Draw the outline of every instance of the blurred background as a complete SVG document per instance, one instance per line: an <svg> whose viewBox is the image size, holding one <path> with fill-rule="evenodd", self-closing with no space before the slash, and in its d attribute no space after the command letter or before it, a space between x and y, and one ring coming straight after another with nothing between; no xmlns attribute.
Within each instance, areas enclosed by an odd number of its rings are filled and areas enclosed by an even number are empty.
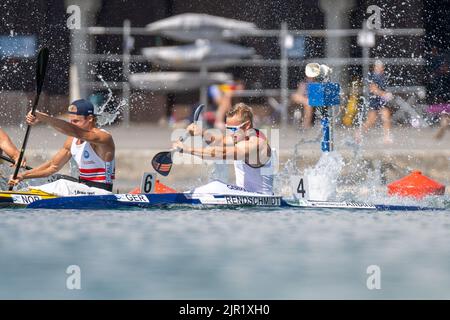
<svg viewBox="0 0 450 320"><path fill-rule="evenodd" d="M192 111L198 103L205 103L208 111L202 116L208 126L223 129L225 112L236 102L245 102L254 108L256 126L262 128L281 128L278 145L282 164L293 157L302 169L316 162L320 155L320 115L307 104L305 66L312 62L329 65L333 70L331 80L341 85L341 103L332 113L336 147L351 164L355 157L353 134L369 122L370 107L369 78L380 71L384 80L378 84L390 95L388 103L395 138L393 144L383 144L379 137L381 130L373 130L366 138L363 157L368 168L379 168L387 173L384 182L403 176L412 169L422 169L432 177L442 181L450 180L448 129L450 108L449 33L450 1L420 0L371 1L351 0L240 1L116 0L36 0L22 1L3 0L0 6L0 124L18 145L23 138L24 132L23 120L33 98L35 89L35 54L41 46L50 48L50 61L39 109L54 115L62 115L71 101L78 98L88 98L107 115L104 123L113 122L108 128L114 134L117 150L119 187L124 180L133 180L123 184L128 188L136 184L142 172L150 168L149 162L153 154L169 147L173 128L183 128L192 120ZM65 137L47 128L38 127L33 130L27 153L32 165L47 159L62 145ZM207 179L211 175L196 168L186 170L176 169L169 184L197 176ZM391 142L385 131L385 142Z"/></svg>
<svg viewBox="0 0 450 320"><path fill-rule="evenodd" d="M70 100L78 96L89 97L99 103L105 100L110 88L118 105L122 100L123 110L119 123L148 122L164 125L177 123L189 118L192 107L200 101L208 103L213 112L217 107L216 96L228 94L232 102L239 100L252 105L258 115L271 124L301 125L303 111L291 97L304 78L304 66L310 62L325 63L333 68L333 81L339 82L343 90L341 120L352 96L364 94L364 76L377 58L385 64L389 91L397 95L421 115L432 122L437 115L425 111L430 104L448 102L449 74L449 1L428 1L414 0L378 1L374 4L381 9L380 24L376 29L368 30L365 23L376 12L367 12L373 1L350 0L342 1L224 1L130 0L41 0L19 1L6 0L1 3L2 21L0 28L0 125L20 123L34 90L34 63L36 50L45 44L52 52L43 102L51 113L64 112ZM408 125L409 113L400 111L394 118L395 122ZM74 21L77 14L70 5L78 5L80 21ZM349 126L354 125L352 114L344 122Z"/></svg>

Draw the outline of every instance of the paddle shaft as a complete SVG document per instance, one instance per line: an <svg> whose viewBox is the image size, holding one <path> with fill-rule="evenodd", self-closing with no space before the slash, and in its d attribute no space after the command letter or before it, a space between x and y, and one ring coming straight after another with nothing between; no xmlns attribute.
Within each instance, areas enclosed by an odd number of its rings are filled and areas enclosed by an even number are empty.
<svg viewBox="0 0 450 320"><path fill-rule="evenodd" d="M13 164L17 163L14 160L9 157L5 156L1 154L0 155L0 159L5 160L5 161ZM25 169L30 170L34 169L33 168L29 166L25 166Z"/></svg>
<svg viewBox="0 0 450 320"><path fill-rule="evenodd" d="M41 93L47 67L49 52L48 48L45 47L40 50L37 58L36 71L36 94L33 105L31 111L32 115L34 115L38 104L40 95ZM22 163L29 136L31 128L31 126L27 125L26 133L23 141L19 156L13 176L13 179L16 179L19 172L21 163ZM11 185L9 189L10 191L14 188Z"/></svg>
<svg viewBox="0 0 450 320"><path fill-rule="evenodd" d="M200 104L196 109L194 113L193 121L194 123L198 121L199 118L201 113L204 108L205 105L204 104ZM182 142L186 140L189 136L189 134L187 131L179 140ZM175 149L170 149L172 150L168 151L172 153L178 150L176 147Z"/></svg>
<svg viewBox="0 0 450 320"><path fill-rule="evenodd" d="M60 174L56 174L51 176L50 175L50 180L52 180L64 179L76 182L79 180L71 176ZM6 156L0 154L0 159L4 160L10 163L14 164L15 162L14 160ZM25 169L28 170L32 170L33 168L29 166L25 166ZM53 179L52 178L53 176Z"/></svg>
<svg viewBox="0 0 450 320"><path fill-rule="evenodd" d="M200 104L195 110L193 119L194 123L197 122L204 107L204 104ZM183 142L190 136L188 132L186 132L183 136L179 138L179 141ZM169 151L167 152L172 153L173 153L179 150L178 148L173 148Z"/></svg>
<svg viewBox="0 0 450 320"><path fill-rule="evenodd" d="M20 169L20 164L22 163L25 151L27 145L28 139L30 133L31 127L30 125L27 125L26 133L23 142L20 152L13 176L13 180L16 179ZM39 100L40 93L36 95L36 96L32 110L32 114L34 115L37 104ZM9 186L9 191L13 190L13 186Z"/></svg>
<svg viewBox="0 0 450 320"><path fill-rule="evenodd" d="M10 163L15 164L15 161L12 159L8 157L1 154L0 155L0 159L4 160ZM23 167L27 170L32 170L32 168L28 166Z"/></svg>

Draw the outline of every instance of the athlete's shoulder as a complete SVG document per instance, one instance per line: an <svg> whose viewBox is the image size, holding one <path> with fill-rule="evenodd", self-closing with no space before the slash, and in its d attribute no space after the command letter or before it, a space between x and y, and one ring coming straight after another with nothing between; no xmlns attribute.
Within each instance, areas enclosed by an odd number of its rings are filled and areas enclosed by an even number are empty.
<svg viewBox="0 0 450 320"><path fill-rule="evenodd" d="M92 132L96 134L107 135L107 136L112 138L112 134L108 131L102 128L94 128L93 127Z"/></svg>
<svg viewBox="0 0 450 320"><path fill-rule="evenodd" d="M113 138L112 134L104 129L100 128L95 128L97 136L99 142L97 143L105 144L109 145L114 148L115 143Z"/></svg>
<svg viewBox="0 0 450 320"><path fill-rule="evenodd" d="M95 128L95 129L100 131L103 132L107 133L107 134L111 135L112 134L108 131L102 128Z"/></svg>
<svg viewBox="0 0 450 320"><path fill-rule="evenodd" d="M253 129L249 129L247 133L248 137L251 138L263 140L267 140L267 138L263 131L260 130L256 128L251 128Z"/></svg>
<svg viewBox="0 0 450 320"><path fill-rule="evenodd" d="M63 148L70 149L75 139L74 137L68 136L65 141L64 144Z"/></svg>

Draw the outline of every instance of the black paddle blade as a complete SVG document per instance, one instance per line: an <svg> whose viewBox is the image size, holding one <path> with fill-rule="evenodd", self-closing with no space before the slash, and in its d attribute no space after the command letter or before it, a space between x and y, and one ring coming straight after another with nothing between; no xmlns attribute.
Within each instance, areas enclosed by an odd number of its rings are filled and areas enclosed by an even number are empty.
<svg viewBox="0 0 450 320"><path fill-rule="evenodd" d="M153 157L152 161L152 165L155 171L164 176L166 176L169 174L172 167L173 162L172 161L172 156L171 152L160 152Z"/></svg>
<svg viewBox="0 0 450 320"><path fill-rule="evenodd" d="M49 56L49 49L45 47L39 51L39 52L37 60L36 71L36 88L38 96L41 93L45 77L48 62Z"/></svg>

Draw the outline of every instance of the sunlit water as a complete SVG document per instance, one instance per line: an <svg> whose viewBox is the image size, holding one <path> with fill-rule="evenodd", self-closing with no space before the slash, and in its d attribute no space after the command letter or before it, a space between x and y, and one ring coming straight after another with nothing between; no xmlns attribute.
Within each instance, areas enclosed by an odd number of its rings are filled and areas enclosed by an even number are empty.
<svg viewBox="0 0 450 320"><path fill-rule="evenodd" d="M190 209L82 212L41 210L10 210L0 209L0 298L77 298L196 299L290 299L313 298L450 298L450 211L390 213L364 211L298 210L196 210ZM78 265L81 269L81 290L67 290L66 285L68 265ZM381 267L381 290L369 290L366 285L368 275L366 271L371 264Z"/></svg>

